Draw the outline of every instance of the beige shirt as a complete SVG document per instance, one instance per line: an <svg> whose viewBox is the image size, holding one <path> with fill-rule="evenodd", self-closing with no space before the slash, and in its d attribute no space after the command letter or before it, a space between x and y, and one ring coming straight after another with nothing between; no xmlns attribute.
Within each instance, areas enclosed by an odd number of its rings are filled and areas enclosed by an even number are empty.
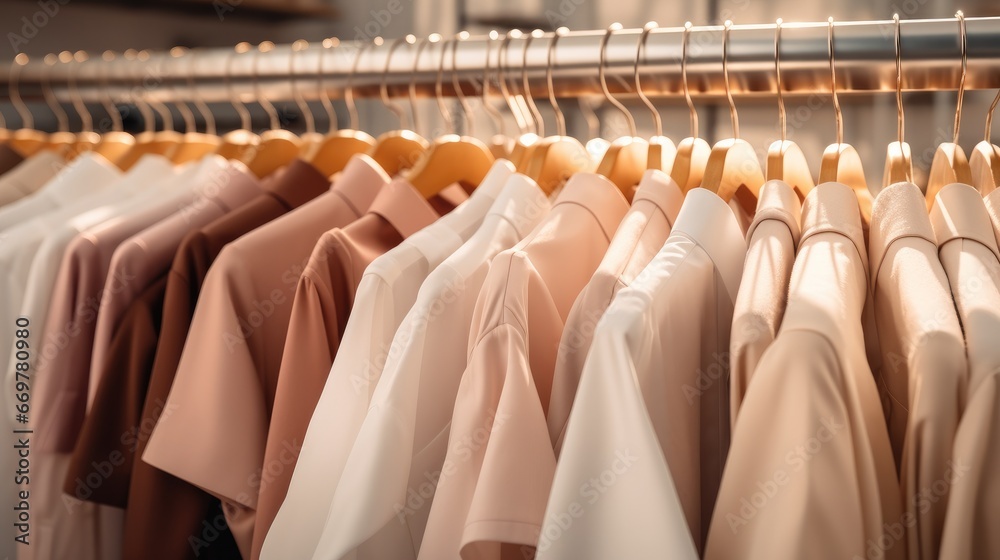
<svg viewBox="0 0 1000 560"><path fill-rule="evenodd" d="M940 259L951 285L951 291L964 330L969 366L969 375L964 410L956 433L951 468L938 479L926 495L932 500L944 487L951 486L941 545L940 558L963 560L1000 557L1000 535L995 522L1000 514L1000 479L997 474L1000 457L1000 347L997 336L1000 326L1000 257L993 223L978 192L968 185L952 184L943 188L938 194L930 215L939 250ZM995 212L997 201L991 195L989 205Z"/></svg>
<svg viewBox="0 0 1000 560"><path fill-rule="evenodd" d="M689 190L667 242L632 284L619 292L598 325L570 417L538 547L538 559L666 558L695 559L702 545L703 525L711 514L729 440L727 361L733 307L742 275L746 246L738 214L715 194L704 189Z"/></svg>
<svg viewBox="0 0 1000 560"><path fill-rule="evenodd" d="M812 558L906 558L905 533L892 452L872 373L867 362L861 320L866 298L868 264L857 198L852 189L838 183L825 183L814 188L804 201L801 222L803 231L790 282L788 302L777 337L761 358L734 427L730 449L704 555L707 560L738 558L752 551L754 557L781 560Z"/></svg>
<svg viewBox="0 0 1000 560"><path fill-rule="evenodd" d="M545 417L562 327L574 301L598 267L628 206L618 188L597 174L579 173L569 179L548 216L519 244L495 257L478 299L472 322L468 365L459 386L449 438L448 450L418 557L426 560L524 558L521 548L536 545L555 467L555 456Z"/></svg>
<svg viewBox="0 0 1000 560"><path fill-rule="evenodd" d="M801 204L795 191L783 181L770 181L761 187L757 208L747 234L748 245L742 280L735 304L730 345L730 423L734 425L741 404L761 356L775 338L785 310L789 281L800 234L799 220L801 212Z"/></svg>
<svg viewBox="0 0 1000 560"><path fill-rule="evenodd" d="M630 208L617 230L605 255L593 276L574 303L566 322L557 355L547 419L550 436L558 454L567 422L596 325L620 289L629 285L657 253L669 235L683 201L683 194L667 173L650 169L644 175L635 194Z"/></svg>
<svg viewBox="0 0 1000 560"><path fill-rule="evenodd" d="M50 150L43 150L28 158L0 177L0 199L3 205L0 209L0 231L37 215L38 201L32 202L36 193L68 165L60 155ZM47 206L51 201L44 199L43 205Z"/></svg>
<svg viewBox="0 0 1000 560"><path fill-rule="evenodd" d="M907 557L911 559L937 559L948 501L948 490L933 486L950 470L952 450L968 381L964 339L945 272L938 258L936 242L921 191L913 184L901 183L884 188L875 199L870 232L870 273L882 359L880 379L884 381L882 401L900 480L905 512L914 520L907 524Z"/></svg>

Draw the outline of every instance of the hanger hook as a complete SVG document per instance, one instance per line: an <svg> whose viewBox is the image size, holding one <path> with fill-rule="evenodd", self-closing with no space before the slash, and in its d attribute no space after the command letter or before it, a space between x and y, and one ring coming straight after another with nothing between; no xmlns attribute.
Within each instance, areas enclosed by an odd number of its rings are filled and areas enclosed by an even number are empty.
<svg viewBox="0 0 1000 560"><path fill-rule="evenodd" d="M455 129L453 116L448 108L443 95L443 77L446 57L448 50L449 40L441 40L441 35L434 33L427 39L433 43L441 42L441 50L437 73L435 79L435 96L439 111L445 122L449 133L454 133Z"/></svg>
<svg viewBox="0 0 1000 560"><path fill-rule="evenodd" d="M901 62L901 44L900 19L898 14L894 14L893 18L895 26L895 54L896 76L896 88L897 120L897 142L902 145L904 137L904 110L902 100L902 85Z"/></svg>
<svg viewBox="0 0 1000 560"><path fill-rule="evenodd" d="M655 29L659 27L655 21L650 21L644 27L640 36L634 68L633 78L637 94L640 99L650 112L653 120L656 137L662 136L662 120L655 106L642 90L640 82L640 63L645 49L649 34Z"/></svg>
<svg viewBox="0 0 1000 560"><path fill-rule="evenodd" d="M836 76L834 38L834 20L831 16L828 20L828 48L831 76L831 88L835 114L837 144L843 144L843 123L842 112L836 85Z"/></svg>
<svg viewBox="0 0 1000 560"><path fill-rule="evenodd" d="M298 83L298 75L295 68L295 61L299 57L297 53L307 49L309 45L308 41L302 40L297 40L292 44L292 48L289 57L290 83L297 106L305 121L307 134L312 135L316 133L315 117L303 96L301 94Z"/></svg>
<svg viewBox="0 0 1000 560"><path fill-rule="evenodd" d="M510 88L506 78L507 63L509 56L508 50L512 38L516 37L520 37L520 31L516 29L506 32L500 46L498 65L498 75L500 90L514 118L520 134L525 134L528 124L520 106L516 102L513 96L510 92Z"/></svg>
<svg viewBox="0 0 1000 560"><path fill-rule="evenodd" d="M81 118L82 132L93 132L93 117L79 93L77 85L77 78L78 72L83 63L89 58L88 54L81 50L71 54L73 55L69 62L68 76L70 88L74 106Z"/></svg>
<svg viewBox="0 0 1000 560"><path fill-rule="evenodd" d="M236 111L240 118L242 130L250 131L252 124L252 120L249 110L244 102L242 101L241 96L235 95L232 88L232 78L233 70L232 65L236 58L236 54L242 54L248 51L250 47L249 43L245 42L241 42L229 53L226 66L225 77L226 88L229 95L230 103Z"/></svg>
<svg viewBox="0 0 1000 560"><path fill-rule="evenodd" d="M185 133L197 132L194 114L187 105L186 101L182 100L180 95L178 95L178 88L171 79L170 84L171 90L177 100L174 103L177 107L185 124ZM180 47L174 47L169 51L171 56L179 61L185 56L187 49Z"/></svg>
<svg viewBox="0 0 1000 560"><path fill-rule="evenodd" d="M322 41L322 49L318 55L317 82L320 100L328 119L328 133L337 128L337 116L331 99L326 89L324 77L325 77L323 65L326 53L333 48L339 47L339 39L335 38L327 38ZM348 75L349 82L352 75Z"/></svg>
<svg viewBox="0 0 1000 560"><path fill-rule="evenodd" d="M690 121L690 132L692 138L697 138L699 133L699 121L697 112L690 94L687 73L687 54L690 34L693 26L691 22L685 22L682 38L682 54L681 63L682 85L686 103L689 109Z"/></svg>
<svg viewBox="0 0 1000 560"><path fill-rule="evenodd" d="M723 54L722 61L724 81L727 99L729 104L734 138L738 139L740 137L739 132L739 124L738 115L731 89L728 68L728 52L730 33L733 23L731 20L726 20L724 24Z"/></svg>
<svg viewBox="0 0 1000 560"><path fill-rule="evenodd" d="M143 130L147 133L151 133L155 131L156 119L152 107L144 100L142 95L141 78L137 63L139 53L134 49L127 49L123 54L126 64L127 75L129 79L134 85L129 94L129 101L134 104L142 116L143 120Z"/></svg>
<svg viewBox="0 0 1000 560"><path fill-rule="evenodd" d="M9 84L9 96L17 111L22 122L21 128L26 129L34 129L34 121L33 116L21 97L19 87L19 78L22 66L28 64L29 58L27 54L19 53L15 58L15 64L11 65Z"/></svg>
<svg viewBox="0 0 1000 560"><path fill-rule="evenodd" d="M961 57L961 76L957 96L957 103L954 127L953 143L958 144L966 79L967 69L967 40L965 16L960 9L956 14L959 23L960 31Z"/></svg>
<svg viewBox="0 0 1000 560"><path fill-rule="evenodd" d="M459 43L469 38L470 34L466 31L461 31L456 37L452 44L452 84L463 111L464 118L467 125L467 135L475 137L474 121L470 104L462 90L461 83L458 77L457 60L457 53Z"/></svg>
<svg viewBox="0 0 1000 560"><path fill-rule="evenodd" d="M123 131L123 123L121 115L115 102L109 92L110 70L117 56L112 50L107 50L101 55L104 62L101 66L101 83L103 92L102 99L102 103L112 122L112 131L119 132Z"/></svg>
<svg viewBox="0 0 1000 560"><path fill-rule="evenodd" d="M780 133L780 138L781 142L785 142L786 138L786 110L783 95L780 66L780 37L783 20L779 17L775 23L774 55L775 63L776 89L778 102Z"/></svg>
<svg viewBox="0 0 1000 560"><path fill-rule="evenodd" d="M530 112L535 123L535 133L539 136L544 136L544 120L530 91L530 84L527 71L528 63L528 54L531 43L535 38L543 36L544 32L539 29L536 29L526 36L525 44L522 57L522 65L521 69L522 79L523 94Z"/></svg>
<svg viewBox="0 0 1000 560"><path fill-rule="evenodd" d="M187 84L188 88L191 92L194 103L200 114L205 121L205 128L208 135L215 136L217 132L215 119L213 114L201 95L194 78L197 69L196 62L197 52L194 48L187 51L189 62L187 76Z"/></svg>
<svg viewBox="0 0 1000 560"><path fill-rule="evenodd" d="M399 120L400 128L406 129L408 121L401 106L393 101L388 94L388 86L387 82L391 59L393 53L402 43L406 41L406 37L395 39L390 45L388 52L386 56L386 61L380 85L380 95L384 104L390 111L396 115ZM377 46L382 44L382 39L378 36L375 40Z"/></svg>
<svg viewBox="0 0 1000 560"><path fill-rule="evenodd" d="M499 38L499 33L495 30L491 30L485 45L486 58L484 68L482 94L482 105L485 110L493 121L497 132L503 136L506 136L506 127L502 115L498 109L489 102L490 80L490 67L491 49L493 42Z"/></svg>
<svg viewBox="0 0 1000 560"><path fill-rule="evenodd" d="M433 34L429 37L418 41L414 35L407 35L407 43L412 45L417 42L416 48L410 80L408 87L408 93L413 123L413 131L420 131L419 122L419 115L416 98L416 76L422 51L430 43L441 39L439 34Z"/></svg>
<svg viewBox="0 0 1000 560"><path fill-rule="evenodd" d="M43 60L45 70L41 81L43 94L50 109L56 117L58 124L58 128L60 132L65 132L69 130L68 116L66 112L56 99L51 87L51 72L52 68L58 61L57 55L51 54L46 54Z"/></svg>
<svg viewBox="0 0 1000 560"><path fill-rule="evenodd" d="M147 102L160 116L164 124L164 130L174 130L174 122L172 113L164 103L155 100L151 100ZM151 56L150 52L147 50L143 50L138 52L138 60L144 63L144 65L149 63Z"/></svg>
<svg viewBox="0 0 1000 560"><path fill-rule="evenodd" d="M270 129L273 131L281 129L280 118L274 105L260 93L259 82L259 61L261 54L272 51L275 45L270 41L262 41L254 51L252 62L252 77L253 87L257 102L258 102L268 115L270 123Z"/></svg>
<svg viewBox="0 0 1000 560"><path fill-rule="evenodd" d="M622 103L612 96L608 87L605 75L606 56L607 46L613 33L622 29L621 23L613 23L607 29L602 39L599 60L599 78L602 90L606 100L618 109L624 116L628 124L630 136L635 137L637 133L634 119Z"/></svg>
<svg viewBox="0 0 1000 560"><path fill-rule="evenodd" d="M371 45L367 43L363 43L358 49L353 62L351 71L347 77L347 82L346 86L345 99L349 114L349 125L352 130L358 130L359 122L359 117L354 96L353 79L357 73L360 60L362 55Z"/></svg>
<svg viewBox="0 0 1000 560"><path fill-rule="evenodd" d="M565 27L559 27L554 32L548 48L546 74L546 78L549 100L555 115L558 137L566 136L566 128L565 117L558 104L553 85L553 74L555 47L558 39L569 30Z"/></svg>

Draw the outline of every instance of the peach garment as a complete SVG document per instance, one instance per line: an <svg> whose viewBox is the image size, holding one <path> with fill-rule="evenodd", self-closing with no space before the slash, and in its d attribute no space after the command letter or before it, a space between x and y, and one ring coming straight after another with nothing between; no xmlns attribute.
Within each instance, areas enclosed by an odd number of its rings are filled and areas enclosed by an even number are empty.
<svg viewBox="0 0 1000 560"><path fill-rule="evenodd" d="M968 366L963 335L945 271L938 258L936 242L923 194L913 183L899 183L883 189L875 198L870 233L870 277L882 357L882 371L877 377L884 381L882 401L897 467L907 523L907 557L913 560L937 559L948 502L948 488L934 485L951 471L951 455L968 381Z"/></svg>
<svg viewBox="0 0 1000 560"><path fill-rule="evenodd" d="M790 560L809 558L905 559L906 548L898 481L895 474L892 452L874 380L866 356L862 319L868 288L868 265L858 201L852 189L840 183L824 183L814 188L802 204L802 235L790 282L788 302L778 335L761 359L737 417L704 557L709 560L745 557Z"/></svg>
<svg viewBox="0 0 1000 560"><path fill-rule="evenodd" d="M940 190L930 214L941 262L948 276L952 293L964 331L969 365L968 387L964 400L965 407L956 434L951 469L939 478L926 494L931 500L945 488L951 487L939 557L943 559L966 560L1000 557L1000 533L995 520L1000 516L1000 480L997 476L1000 454L1000 347L998 340L1000 325L1000 254L996 235L996 227L978 191L968 185L952 184ZM988 206L996 216L996 197L990 195Z"/></svg>
<svg viewBox="0 0 1000 560"><path fill-rule="evenodd" d="M448 449L418 557L425 560L524 558L523 547L530 549L537 543L555 464L555 454L548 434L545 416L562 328L574 301L594 274L629 206L615 185L597 174L578 173L568 180L548 216L521 242L494 258L475 307L470 334L468 366L460 382L450 430Z"/></svg>
<svg viewBox="0 0 1000 560"><path fill-rule="evenodd" d="M63 203L61 196L53 197L41 194L52 180L74 163L89 167L97 154L81 156L69 164L58 154L50 150L43 150L28 158L0 178L0 192L6 201L0 209L0 231L36 216ZM86 195L93 188L81 182L79 195ZM110 168L111 163L101 156L102 166ZM66 201L76 197L68 196Z"/></svg>
<svg viewBox="0 0 1000 560"><path fill-rule="evenodd" d="M734 303L742 274L746 250L741 221L733 209L712 192L700 188L688 192L668 240L629 286L620 290L597 326L570 417L538 545L538 559L664 558L697 559L702 539L701 521L710 514L728 443L727 351Z"/></svg>
<svg viewBox="0 0 1000 560"><path fill-rule="evenodd" d="M267 463L278 460L290 441L300 442L301 448L282 455L286 469L260 492L253 558L261 557L264 540L281 507L283 519L278 521L277 535L271 539L279 551L278 556L308 556L317 545L342 466L367 406L370 393L363 386L376 384L395 330L412 304L425 276L475 231L507 177L513 172L513 164L500 159L466 201L433 223L417 231L399 227L402 239L396 247L386 246L382 251L366 250L360 255L353 228L326 232L297 288L279 379L274 412L268 436ZM288 496L293 470L299 481ZM411 189L401 180L389 188ZM448 190L465 197L466 193L456 186ZM298 462L299 453L304 453L306 462ZM338 352L341 345L354 351Z"/></svg>
<svg viewBox="0 0 1000 560"><path fill-rule="evenodd" d="M730 424L735 425L739 408L761 356L774 339L780 326L786 305L789 281L800 234L801 203L795 190L782 181L772 180L761 186L756 212L747 234L748 245L743 277L735 304L730 347Z"/></svg>
<svg viewBox="0 0 1000 560"><path fill-rule="evenodd" d="M282 354L291 313L294 290L316 244L331 223L344 223L337 215L353 211L343 202L342 193L336 187L328 194L226 246L214 264L205 281L166 406L176 408L169 417L161 417L142 456L145 462L202 488L223 500L226 518L243 555L250 558L259 492L287 467L287 459L264 465L268 428L273 408ZM398 244L402 231L409 233L435 220L440 215L410 185L397 182L382 188L385 172L375 173L374 163L367 157L361 165L378 181L352 182L351 189L359 196L375 196L366 215L353 222L360 240L356 248L361 256L369 251L384 252L384 243ZM282 442L285 451L297 450L301 441Z"/></svg>
<svg viewBox="0 0 1000 560"><path fill-rule="evenodd" d="M367 559L416 559L434 492L429 479L442 469L446 451L448 428L460 379L466 364L466 346L455 344L456 334L468 332L479 291L493 256L522 239L548 212L551 203L531 179L519 174L509 178L476 233L432 272L422 284L416 300L387 346L386 365L378 380L354 444L344 464L315 557ZM406 487L410 481L421 490L416 503Z"/></svg>
<svg viewBox="0 0 1000 560"><path fill-rule="evenodd" d="M557 354L547 418L548 428L552 442L558 456L564 432L596 326L618 291L631 283L659 250L668 237L683 202L683 193L669 175L659 170L647 170L634 195L630 209L619 226L604 257L593 276L577 298L567 318Z"/></svg>

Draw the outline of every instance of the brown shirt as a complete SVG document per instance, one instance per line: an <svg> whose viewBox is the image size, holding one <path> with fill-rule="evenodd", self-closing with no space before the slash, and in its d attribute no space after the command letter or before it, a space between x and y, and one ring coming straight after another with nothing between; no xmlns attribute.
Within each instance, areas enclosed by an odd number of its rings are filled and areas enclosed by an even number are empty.
<svg viewBox="0 0 1000 560"><path fill-rule="evenodd" d="M250 231L300 206L329 190L329 182L308 163L296 161L263 182L264 194L202 228L188 234L180 245L167 278L163 307L170 311L163 316L160 334L141 350L154 356L151 370L137 369L131 374L148 377L148 387L138 405L141 411L135 424L128 424L127 416L117 424L122 428L114 434L137 430L135 445L125 444L132 459L120 467L129 478L125 516L123 555L124 560L239 559L240 555L216 500L201 490L136 458L141 457L153 427L165 410L166 401L177 367L203 281L210 267L224 246ZM139 300L150 301L148 293L154 286ZM129 362L140 363L139 359L132 357ZM142 381L132 381L133 385L140 386Z"/></svg>

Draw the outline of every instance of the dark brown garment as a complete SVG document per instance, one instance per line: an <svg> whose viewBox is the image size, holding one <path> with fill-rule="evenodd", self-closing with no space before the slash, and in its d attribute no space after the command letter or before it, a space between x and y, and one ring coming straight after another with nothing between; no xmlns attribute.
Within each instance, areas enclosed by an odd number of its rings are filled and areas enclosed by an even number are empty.
<svg viewBox="0 0 1000 560"><path fill-rule="evenodd" d="M24 158L20 153L6 145L0 145L0 175L10 170L24 160Z"/></svg>
<svg viewBox="0 0 1000 560"><path fill-rule="evenodd" d="M188 234L180 245L165 283L162 307L163 317L159 337L136 337L125 354L111 358L111 362L137 367L118 376L118 382L130 385L128 395L99 410L110 416L101 428L92 431L101 438L110 438L100 443L95 439L89 447L92 453L109 453L115 448L129 457L110 479L107 491L90 499L125 507L125 521L123 555L124 560L239 559L240 555L226 524L218 500L190 484L140 461L153 426L162 415L201 287L210 266L225 245L246 233L300 206L330 189L328 180L307 162L297 161L263 184L266 193L204 227ZM139 324L153 312L129 310L129 323L121 328L123 332L144 327ZM156 302L155 284L140 297L141 302ZM114 439L130 430L138 434L134 442ZM145 383L143 398L134 397ZM103 383L98 393L104 393Z"/></svg>

